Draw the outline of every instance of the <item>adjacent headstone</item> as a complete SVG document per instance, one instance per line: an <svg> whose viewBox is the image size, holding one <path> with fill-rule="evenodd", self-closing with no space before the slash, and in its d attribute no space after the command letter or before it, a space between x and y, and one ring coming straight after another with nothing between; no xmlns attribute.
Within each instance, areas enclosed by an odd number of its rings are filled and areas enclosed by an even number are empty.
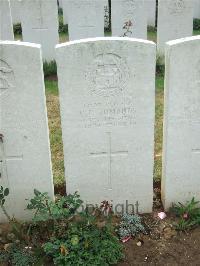
<svg viewBox="0 0 200 266"><path fill-rule="evenodd" d="M194 0L194 18L200 19L200 0Z"/></svg>
<svg viewBox="0 0 200 266"><path fill-rule="evenodd" d="M57 0L30 0L32 1L23 0L23 14L27 14L22 17L22 21L23 41L26 41L34 43L38 43L42 45L43 60L48 62L55 59L55 45L59 43L58 26L58 13Z"/></svg>
<svg viewBox="0 0 200 266"><path fill-rule="evenodd" d="M48 192L49 196L53 199L53 185L50 156L50 150L45 96L45 92L42 68L41 52L40 45L17 42L4 41L0 43L0 134L3 134L3 139L0 143L0 185L10 188L10 194L5 205L6 209L10 215L18 219L30 219L31 213L25 209L27 205L26 199L32 198L34 189L44 192ZM0 223L6 220L0 208Z"/></svg>
<svg viewBox="0 0 200 266"><path fill-rule="evenodd" d="M112 34L113 36L128 37L132 37L136 38L147 39L147 6L143 0L137 1L139 0L112 0Z"/></svg>
<svg viewBox="0 0 200 266"><path fill-rule="evenodd" d="M22 0L9 0L10 2L11 10L12 20L13 24L16 24L21 23L21 6Z"/></svg>
<svg viewBox="0 0 200 266"><path fill-rule="evenodd" d="M68 0L67 3L68 20L68 24L69 40L76 40L86 38L96 37L100 37L104 36L104 5L103 1L95 0ZM63 3L63 9L64 7L64 1Z"/></svg>
<svg viewBox="0 0 200 266"><path fill-rule="evenodd" d="M157 42L158 52L159 56L164 56L164 52L165 44L167 41L174 40L180 38L192 36L193 32L193 1L189 0L159 0L158 3L158 14L157 37Z"/></svg>
<svg viewBox="0 0 200 266"><path fill-rule="evenodd" d="M166 46L166 57L165 92L165 104L164 127L163 167L162 186L162 196L163 204L167 210L172 204L178 202L185 203L195 197L195 200L200 200L200 180L199 176L200 170L200 144L199 140L200 134L200 53L200 36L197 36L168 42Z"/></svg>
<svg viewBox="0 0 200 266"><path fill-rule="evenodd" d="M68 0L63 0L62 4L63 12L63 21L66 26L68 23Z"/></svg>
<svg viewBox="0 0 200 266"><path fill-rule="evenodd" d="M76 41L57 46L57 58L61 111L67 185L67 193L78 191L86 203L99 204L104 200L112 201L114 210L119 211L119 204L123 204L124 208L126 204L139 204L139 212L152 212L152 195L154 148L154 110L156 45L152 42L119 37L113 38L107 37Z"/></svg>
<svg viewBox="0 0 200 266"><path fill-rule="evenodd" d="M147 5L147 24L150 26L155 27L156 21L156 0L145 0Z"/></svg>
<svg viewBox="0 0 200 266"><path fill-rule="evenodd" d="M9 1L7 0L0 0L0 40L14 40L13 28L12 21L10 6Z"/></svg>

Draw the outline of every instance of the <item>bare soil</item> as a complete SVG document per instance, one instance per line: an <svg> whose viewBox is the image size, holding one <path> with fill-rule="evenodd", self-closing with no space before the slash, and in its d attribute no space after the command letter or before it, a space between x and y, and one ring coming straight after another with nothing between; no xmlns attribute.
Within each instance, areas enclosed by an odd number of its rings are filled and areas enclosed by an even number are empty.
<svg viewBox="0 0 200 266"><path fill-rule="evenodd" d="M173 237L169 239L162 237L158 239L154 239L148 236L143 237L144 244L138 248L137 243L138 239L131 240L125 244L125 261L119 264L119 266L132 265L174 265L172 266L179 265L200 265L200 229L197 228L187 233L179 233Z"/></svg>
<svg viewBox="0 0 200 266"><path fill-rule="evenodd" d="M149 228L149 234L144 236L144 235L134 239L130 240L124 244L125 252L125 260L117 266L138 265L168 265L172 266L181 265L200 265L200 227L194 229L187 232L176 231L174 225L176 222L176 218L171 214L167 213L167 217L162 220L158 217L158 212L163 211L163 208L160 199L160 182L155 182L154 185L154 210L152 214L148 215L144 215L144 220L146 224ZM142 246L138 246L139 243Z"/></svg>

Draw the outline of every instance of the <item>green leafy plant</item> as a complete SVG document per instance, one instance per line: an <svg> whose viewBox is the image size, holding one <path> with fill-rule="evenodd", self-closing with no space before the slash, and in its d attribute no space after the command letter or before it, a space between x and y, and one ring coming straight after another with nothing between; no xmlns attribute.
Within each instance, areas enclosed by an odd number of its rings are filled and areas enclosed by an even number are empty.
<svg viewBox="0 0 200 266"><path fill-rule="evenodd" d="M113 230L108 226L106 225L100 228L94 223L88 223L88 219L83 219L76 223L71 223L68 228L65 235L59 239L52 239L48 242L44 244L44 250L46 254L52 257L55 265L95 265L108 265L115 264L124 257L123 254L123 250L122 246L117 237L113 234Z"/></svg>
<svg viewBox="0 0 200 266"><path fill-rule="evenodd" d="M33 219L34 225L32 229L32 236L40 235L42 231L44 239L42 240L44 253L52 259L55 265L108 265L117 263L123 256L123 250L120 242L115 233L111 220L111 214L110 216L106 210L106 215L104 218L105 207L107 211L108 206L104 204L102 205L104 208L89 210L89 207L77 212L81 205L82 201L77 193L63 197L58 198L55 202L50 199L47 193L42 193L34 189L34 198L30 200L27 209L34 211L34 217ZM39 241L35 241L36 244ZM35 228L37 232L35 233Z"/></svg>
<svg viewBox="0 0 200 266"><path fill-rule="evenodd" d="M140 233L146 234L146 232L145 228L142 224L142 220L140 216L136 214L124 214L122 217L122 219L119 225L118 233L120 237L120 239L123 239L128 237L135 236Z"/></svg>
<svg viewBox="0 0 200 266"><path fill-rule="evenodd" d="M12 243L4 250L0 254L0 262L10 265L45 265L53 262L56 265L108 265L115 264L123 258L123 247L116 234L115 229L112 223L112 217L111 206L107 201L103 201L100 208L81 208L82 201L77 193L63 197L58 197L55 202L49 197L47 193L42 193L35 189L33 198L28 201L27 209L33 212L33 220L28 224L20 224L22 230L18 232L25 230L26 234L22 241L20 239L19 244ZM5 200L10 191L1 187L0 193L1 197L1 205L4 206Z"/></svg>
<svg viewBox="0 0 200 266"><path fill-rule="evenodd" d="M0 263L7 263L6 265L25 266L29 266L36 265L37 258L35 257L33 253L29 247L24 247L20 245L11 245L9 248L0 252Z"/></svg>
<svg viewBox="0 0 200 266"><path fill-rule="evenodd" d="M173 204L171 210L178 218L179 219L177 224L175 225L178 231L179 230L185 230L193 228L195 226L200 225L200 212L199 201L195 201L194 196L191 201L187 202L185 205L179 202L178 204Z"/></svg>
<svg viewBox="0 0 200 266"><path fill-rule="evenodd" d="M35 211L33 221L37 222L38 221L46 221L53 220L53 221L65 219L66 220L70 220L75 214L78 208L82 205L82 200L76 191L72 196L71 194L65 197L61 197L56 200L55 202L51 200L47 193L42 193L35 189L34 192L34 198L30 200L29 204L28 204L26 209Z"/></svg>

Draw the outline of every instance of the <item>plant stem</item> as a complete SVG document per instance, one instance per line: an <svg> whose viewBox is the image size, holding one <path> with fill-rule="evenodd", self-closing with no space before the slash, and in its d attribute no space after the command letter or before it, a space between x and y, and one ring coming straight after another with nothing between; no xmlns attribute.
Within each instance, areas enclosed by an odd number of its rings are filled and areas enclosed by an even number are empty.
<svg viewBox="0 0 200 266"><path fill-rule="evenodd" d="M10 223L12 222L12 219L7 212L5 208L1 203L0 206L4 214L7 218Z"/></svg>

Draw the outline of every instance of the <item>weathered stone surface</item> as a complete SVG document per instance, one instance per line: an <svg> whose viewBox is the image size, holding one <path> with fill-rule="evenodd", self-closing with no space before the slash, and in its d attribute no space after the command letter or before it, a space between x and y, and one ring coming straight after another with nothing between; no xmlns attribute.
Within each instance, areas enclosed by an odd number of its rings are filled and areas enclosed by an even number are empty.
<svg viewBox="0 0 200 266"><path fill-rule="evenodd" d="M68 22L69 40L76 40L86 38L99 37L103 37L104 35L104 3L103 1L95 0L69 0L66 4L66 9L68 13ZM63 9L64 7L64 1L63 3Z"/></svg>
<svg viewBox="0 0 200 266"><path fill-rule="evenodd" d="M42 50L43 60L48 62L55 59L55 45L59 43L58 26L58 13L57 0L33 0L29 1L23 0L22 6L23 10L22 23L23 37L23 41L26 41L34 43L38 43L42 45Z"/></svg>
<svg viewBox="0 0 200 266"><path fill-rule="evenodd" d="M200 19L200 0L194 0L194 18L196 18Z"/></svg>
<svg viewBox="0 0 200 266"><path fill-rule="evenodd" d="M31 213L25 210L27 203L26 199L30 199L33 195L33 190L37 189L42 192L48 192L53 199L53 184L51 167L49 137L47 119L44 82L43 77L40 45L17 42L6 42L0 42L0 134L3 134L3 141L0 141L0 174L1 172L0 185L10 188L10 193L5 205L6 209L11 216L13 215L18 219L30 219ZM6 220L0 208L0 222Z"/></svg>
<svg viewBox="0 0 200 266"><path fill-rule="evenodd" d="M0 40L14 40L13 28L12 21L10 6L9 1L7 0L1 0L0 3Z"/></svg>
<svg viewBox="0 0 200 266"><path fill-rule="evenodd" d="M150 26L155 27L156 17L156 0L145 0L147 5L147 24Z"/></svg>
<svg viewBox="0 0 200 266"><path fill-rule="evenodd" d="M180 38L192 36L193 30L193 1L189 0L159 0L158 3L158 14L157 37L157 41L158 53L160 56L164 56L164 52L165 44L168 41L178 39Z"/></svg>
<svg viewBox="0 0 200 266"><path fill-rule="evenodd" d="M165 102L164 129L163 163L162 190L162 198L165 208L168 209L173 202L180 202L184 203L189 200L194 196L196 200L200 200L200 180L199 176L200 170L200 145L199 141L200 133L200 52L200 36L197 36L168 42L166 46Z"/></svg>
<svg viewBox="0 0 200 266"><path fill-rule="evenodd" d="M147 39L147 4L142 0L141 1L135 0L112 0L112 35L114 36L127 37L132 37L144 39Z"/></svg>
<svg viewBox="0 0 200 266"><path fill-rule="evenodd" d="M66 2L69 2L65 0L62 2L63 14L63 20L64 24L68 24L68 3Z"/></svg>
<svg viewBox="0 0 200 266"><path fill-rule="evenodd" d="M10 0L10 4L11 10L12 20L13 24L16 24L21 23L21 5L22 1L20 0Z"/></svg>
<svg viewBox="0 0 200 266"><path fill-rule="evenodd" d="M121 203L126 209L126 200L131 204L139 204L139 212L151 212L152 208L153 192L152 186L153 180L154 120L155 69L156 47L152 42L132 39L131 38L98 38L71 42L57 46L57 59L63 135L67 186L67 193L79 191L82 198L88 203L99 204L104 200L111 200L114 207ZM117 212L123 207L118 206Z"/></svg>

